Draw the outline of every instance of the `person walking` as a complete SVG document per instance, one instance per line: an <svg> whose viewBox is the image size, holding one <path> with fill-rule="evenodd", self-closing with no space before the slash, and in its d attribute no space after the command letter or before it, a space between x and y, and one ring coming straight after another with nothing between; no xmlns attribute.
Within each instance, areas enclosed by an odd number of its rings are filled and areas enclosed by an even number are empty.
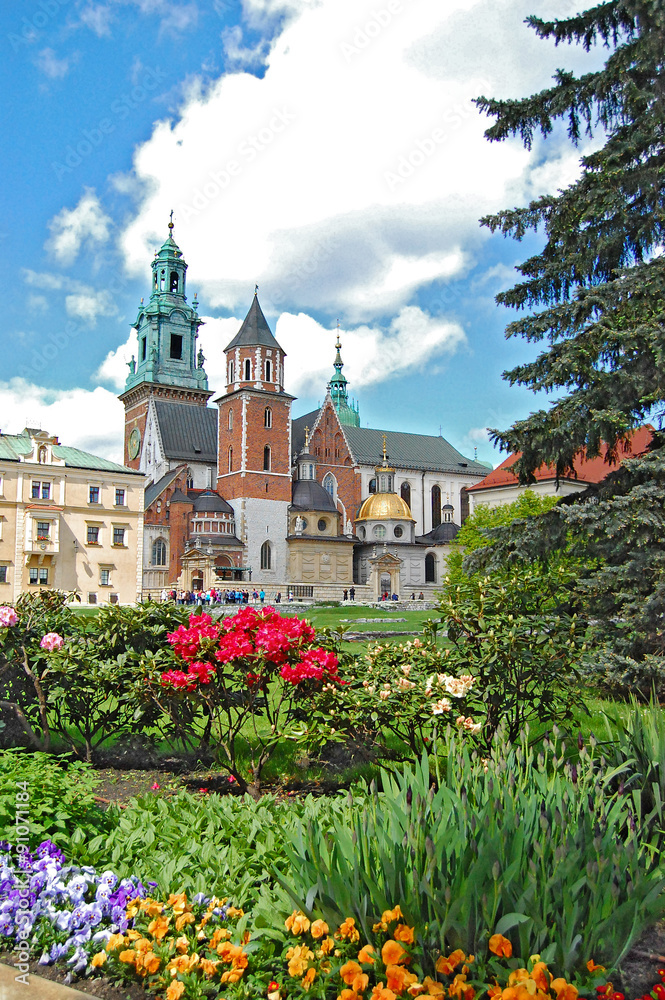
<svg viewBox="0 0 665 1000"><path fill-rule="evenodd" d="M259 593L259 598L261 605L263 605L265 600L265 593L263 589L261 589Z"/></svg>
<svg viewBox="0 0 665 1000"><path fill-rule="evenodd" d="M345 603L348 599L348 591L349 590L345 589L343 591L343 600Z"/></svg>
<svg viewBox="0 0 665 1000"><path fill-rule="evenodd" d="M355 601L355 588L352 586L349 591L349 596L351 601Z"/></svg>

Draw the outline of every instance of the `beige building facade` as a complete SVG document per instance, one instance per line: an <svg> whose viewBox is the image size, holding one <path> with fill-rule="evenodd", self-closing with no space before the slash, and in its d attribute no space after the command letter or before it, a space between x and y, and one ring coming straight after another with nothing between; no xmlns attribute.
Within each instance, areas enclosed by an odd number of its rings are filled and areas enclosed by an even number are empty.
<svg viewBox="0 0 665 1000"><path fill-rule="evenodd" d="M52 589L74 594L85 604L134 603L140 599L142 586L143 520L145 477L140 473L77 449L61 445L57 438L44 431L26 428L20 435L0 434L0 603L14 603L21 593Z"/></svg>

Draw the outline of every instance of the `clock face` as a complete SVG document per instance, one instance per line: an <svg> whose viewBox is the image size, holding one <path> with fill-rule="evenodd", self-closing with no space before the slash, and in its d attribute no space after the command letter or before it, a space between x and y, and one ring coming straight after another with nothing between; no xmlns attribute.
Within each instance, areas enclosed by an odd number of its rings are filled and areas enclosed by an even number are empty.
<svg viewBox="0 0 665 1000"><path fill-rule="evenodd" d="M128 454L130 459L135 459L139 453L141 441L141 435L138 428L134 428L130 434L128 444Z"/></svg>

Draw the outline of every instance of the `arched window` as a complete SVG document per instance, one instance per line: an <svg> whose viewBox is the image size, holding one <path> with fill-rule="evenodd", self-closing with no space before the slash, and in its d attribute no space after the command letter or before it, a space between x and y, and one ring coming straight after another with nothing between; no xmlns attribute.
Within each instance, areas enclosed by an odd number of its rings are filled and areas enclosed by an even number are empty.
<svg viewBox="0 0 665 1000"><path fill-rule="evenodd" d="M175 295L178 291L179 283L179 279L177 271L172 271L170 275L170 292Z"/></svg>
<svg viewBox="0 0 665 1000"><path fill-rule="evenodd" d="M228 453L228 471L229 473L233 471L233 448L229 446Z"/></svg>
<svg viewBox="0 0 665 1000"><path fill-rule="evenodd" d="M466 487L462 487L460 491L460 523L463 524L469 515L469 495Z"/></svg>
<svg viewBox="0 0 665 1000"><path fill-rule="evenodd" d="M233 409L231 408L229 409L228 418L228 429L231 430L233 429Z"/></svg>
<svg viewBox="0 0 665 1000"><path fill-rule="evenodd" d="M244 364L244 380L247 381L251 380L251 359L245 359Z"/></svg>
<svg viewBox="0 0 665 1000"><path fill-rule="evenodd" d="M425 558L425 579L426 583L436 583L436 569L435 558L432 553L428 553Z"/></svg>
<svg viewBox="0 0 665 1000"><path fill-rule="evenodd" d="M260 568L263 570L271 570L271 544L267 541L261 546L260 555Z"/></svg>
<svg viewBox="0 0 665 1000"><path fill-rule="evenodd" d="M233 361L230 361L229 364L228 374L229 374L228 380L229 384L233 383L235 380L235 365Z"/></svg>
<svg viewBox="0 0 665 1000"><path fill-rule="evenodd" d="M186 484L188 490L192 490L194 487L194 480L192 471L189 469L187 469Z"/></svg>
<svg viewBox="0 0 665 1000"><path fill-rule="evenodd" d="M266 407L264 413L264 425L267 429L272 427L272 411L270 407Z"/></svg>
<svg viewBox="0 0 665 1000"><path fill-rule="evenodd" d="M166 566L166 553L167 555L166 545L163 539L158 539L154 541L152 548L152 564L156 566Z"/></svg>
<svg viewBox="0 0 665 1000"><path fill-rule="evenodd" d="M165 289L166 278L166 274L165 270L161 270L160 275L160 291L164 291Z"/></svg>
<svg viewBox="0 0 665 1000"><path fill-rule="evenodd" d="M371 478L369 484L369 493L371 494L375 494L377 489L377 483L376 478Z"/></svg>
<svg viewBox="0 0 665 1000"><path fill-rule="evenodd" d="M431 494L432 524L432 528L435 528L441 524L441 491L440 486L436 485L432 487Z"/></svg>
<svg viewBox="0 0 665 1000"><path fill-rule="evenodd" d="M264 446L263 469L265 471L270 471L271 467L271 449L269 445Z"/></svg>
<svg viewBox="0 0 665 1000"><path fill-rule="evenodd" d="M323 480L323 487L330 495L334 499L336 495L336 483L335 478L332 473L327 473Z"/></svg>
<svg viewBox="0 0 665 1000"><path fill-rule="evenodd" d="M265 360L265 382L272 382L272 364L271 360Z"/></svg>
<svg viewBox="0 0 665 1000"><path fill-rule="evenodd" d="M409 482L405 482L401 484L400 493L402 500L411 508L411 488Z"/></svg>

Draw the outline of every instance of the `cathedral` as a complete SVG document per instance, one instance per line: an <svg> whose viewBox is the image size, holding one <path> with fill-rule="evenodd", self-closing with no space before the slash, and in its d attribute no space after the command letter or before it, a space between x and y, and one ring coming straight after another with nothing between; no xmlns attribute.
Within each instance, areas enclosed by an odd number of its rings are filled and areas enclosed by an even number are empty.
<svg viewBox="0 0 665 1000"><path fill-rule="evenodd" d="M152 289L147 305L142 298L136 321L139 354L128 363L129 372L121 399L125 408L125 465L146 475L143 594L157 595L163 589L264 589L269 596L339 599L353 587L357 599L379 600L383 595L432 596L444 576L448 549L468 511L468 489L486 476L489 466L463 456L441 437L361 427L358 406L350 401L338 337L332 375L322 407L295 418L291 415L295 398L285 390L285 355L265 319L256 292L244 322L225 350L226 386L212 402L202 351L196 349L200 319L196 294L189 305L186 294L187 265L175 241L171 221L168 236L152 262Z"/></svg>

